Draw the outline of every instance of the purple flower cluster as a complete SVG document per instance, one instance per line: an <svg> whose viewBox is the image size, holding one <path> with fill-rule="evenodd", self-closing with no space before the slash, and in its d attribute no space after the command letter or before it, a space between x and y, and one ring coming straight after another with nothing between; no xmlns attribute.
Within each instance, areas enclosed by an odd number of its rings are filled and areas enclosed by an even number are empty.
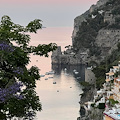
<svg viewBox="0 0 120 120"><path fill-rule="evenodd" d="M33 111L29 111L26 113L26 117L30 119L28 120L33 120L34 116L35 116L35 112Z"/></svg>
<svg viewBox="0 0 120 120"><path fill-rule="evenodd" d="M14 48L8 44L4 42L2 43L0 43L0 50L8 52L13 52L14 50Z"/></svg>
<svg viewBox="0 0 120 120"><path fill-rule="evenodd" d="M15 97L19 99L23 99L23 96L21 95L16 94L21 91L21 88L19 87L23 86L23 84L19 82L20 83L17 82L7 88L1 89L0 87L0 102L2 103L9 99L13 97Z"/></svg>
<svg viewBox="0 0 120 120"><path fill-rule="evenodd" d="M13 72L17 74L23 74L23 68L18 67L14 69Z"/></svg>

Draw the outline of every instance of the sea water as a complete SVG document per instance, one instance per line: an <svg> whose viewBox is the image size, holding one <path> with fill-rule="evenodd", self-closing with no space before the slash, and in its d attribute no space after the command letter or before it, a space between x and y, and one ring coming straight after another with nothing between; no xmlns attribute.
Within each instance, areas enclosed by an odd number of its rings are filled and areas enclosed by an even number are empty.
<svg viewBox="0 0 120 120"><path fill-rule="evenodd" d="M38 96L39 96L42 106L42 111L37 113L35 120L76 120L79 115L79 108L80 108L79 104L80 96L79 96L82 92L82 87L81 89L80 81L84 80L84 65L74 65L70 66L66 65L63 66L59 65L51 65L51 53L50 53L48 58L36 56L31 55L31 61L29 65L29 67L33 65L38 67L40 70L41 78L37 82L37 86L36 91ZM41 30L35 35L36 34L31 34L31 45L45 44L52 43L57 43L57 45L62 47L62 50L65 50L65 46L73 44L71 38L72 34L72 28L68 27L62 27L60 28L45 28ZM50 70L56 72L53 74L48 74ZM78 73L79 74L75 74L75 69Z"/></svg>

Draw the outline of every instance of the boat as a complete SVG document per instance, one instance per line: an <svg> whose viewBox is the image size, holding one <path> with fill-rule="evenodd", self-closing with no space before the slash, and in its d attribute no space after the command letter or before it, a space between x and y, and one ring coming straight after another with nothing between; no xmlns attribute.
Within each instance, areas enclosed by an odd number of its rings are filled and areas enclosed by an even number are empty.
<svg viewBox="0 0 120 120"><path fill-rule="evenodd" d="M45 75L49 75L49 72L46 72Z"/></svg>
<svg viewBox="0 0 120 120"><path fill-rule="evenodd" d="M82 77L78 77L75 79L80 79Z"/></svg>
<svg viewBox="0 0 120 120"><path fill-rule="evenodd" d="M54 71L50 71L48 72L50 75L56 73Z"/></svg>
<svg viewBox="0 0 120 120"><path fill-rule="evenodd" d="M68 68L63 69L66 71L67 69Z"/></svg>
<svg viewBox="0 0 120 120"><path fill-rule="evenodd" d="M80 73L76 71L77 72L73 72L76 74Z"/></svg>
<svg viewBox="0 0 120 120"><path fill-rule="evenodd" d="M40 77L44 77L46 75L40 75Z"/></svg>
<svg viewBox="0 0 120 120"><path fill-rule="evenodd" d="M44 26L42 26L42 28L47 28Z"/></svg>
<svg viewBox="0 0 120 120"><path fill-rule="evenodd" d="M54 77L49 77L51 79Z"/></svg>
<svg viewBox="0 0 120 120"><path fill-rule="evenodd" d="M54 71L50 71L45 73L47 75L51 75L55 73Z"/></svg>
<svg viewBox="0 0 120 120"><path fill-rule="evenodd" d="M75 68L73 71L74 72L76 72Z"/></svg>
<svg viewBox="0 0 120 120"><path fill-rule="evenodd" d="M56 84L56 82L53 82L53 84Z"/></svg>
<svg viewBox="0 0 120 120"><path fill-rule="evenodd" d="M74 69L74 71L73 69L74 74L78 74L80 72L76 72L78 71Z"/></svg>

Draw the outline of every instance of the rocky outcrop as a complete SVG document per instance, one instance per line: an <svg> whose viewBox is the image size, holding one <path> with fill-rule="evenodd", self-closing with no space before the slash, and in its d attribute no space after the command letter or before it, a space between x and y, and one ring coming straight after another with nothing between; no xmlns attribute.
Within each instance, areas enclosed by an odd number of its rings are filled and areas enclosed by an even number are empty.
<svg viewBox="0 0 120 120"><path fill-rule="evenodd" d="M96 5L92 5L88 11L87 11L83 14L75 18L74 23L74 29L72 35L72 44L73 48L67 50L68 52L65 51L64 53L61 52L61 48L58 48L52 55L52 63L65 64L84 64L94 62L99 65L101 61L105 60L105 58L111 54L113 50L117 49L117 45L120 41L120 25L119 28L113 28L116 27L120 24L120 23L118 24L116 23L116 19L118 23L120 20L120 15L118 14L113 14L113 10L114 12L116 9L115 4L111 10L111 5L106 5L104 4L110 0L99 0ZM110 27L110 26L114 26L114 27Z"/></svg>
<svg viewBox="0 0 120 120"><path fill-rule="evenodd" d="M74 38L79 30L79 27L83 21L86 21L87 16L88 18L89 12L88 10L87 12L86 12L83 14L79 16L77 16L74 20L74 29L72 35L72 44L74 42Z"/></svg>
<svg viewBox="0 0 120 120"><path fill-rule="evenodd" d="M76 119L79 120L103 120L103 114L104 110L103 109L93 108L92 107L91 111L87 111L87 113L85 113L85 108L84 107L80 108L84 110L81 111L84 111L85 115L78 118Z"/></svg>
<svg viewBox="0 0 120 120"><path fill-rule="evenodd" d="M90 107L89 109L88 105L88 101L93 101L94 97L95 94L96 96L97 91L95 87L93 86L89 87L87 87L84 89L84 93L82 94L80 102L80 117L77 118L77 120L103 120L104 115L103 117L103 115L104 109L100 109L95 107Z"/></svg>
<svg viewBox="0 0 120 120"><path fill-rule="evenodd" d="M83 94L81 94L80 105L80 112L79 110L80 114L80 117L77 118L77 120L104 120L99 117L102 117L102 113L101 110L98 109L94 110L96 109L91 109L89 110L86 103L89 101L92 101L94 98L94 94L95 96L97 92L97 88L96 90L95 86L87 86L89 87L85 87L83 90ZM101 115L100 113L101 111Z"/></svg>
<svg viewBox="0 0 120 120"><path fill-rule="evenodd" d="M92 68L91 67L87 67L85 70L85 82L88 82L90 84L96 84L96 79L95 75L92 71Z"/></svg>
<svg viewBox="0 0 120 120"><path fill-rule="evenodd" d="M67 53L62 53L61 48L59 45L58 48L54 51L53 52L51 57L52 61L52 64L64 64L62 65L66 64L70 65L81 64L85 64L85 60L87 57L87 53L85 52L80 53L82 54L76 55L75 55L71 49L69 51L69 49L65 52Z"/></svg>
<svg viewBox="0 0 120 120"><path fill-rule="evenodd" d="M117 46L120 41L120 29L101 29L100 31L99 29L98 35L97 35L95 43L98 47L101 52L98 57L94 56L90 56L89 59L85 60L89 63L92 61L93 61L99 64L100 62L104 60L106 56L109 56L112 52L113 51L117 49Z"/></svg>
<svg viewBox="0 0 120 120"><path fill-rule="evenodd" d="M110 0L100 0L95 4L97 5L92 5L89 10L91 14L95 9L96 9L100 7L106 3L106 2Z"/></svg>
<svg viewBox="0 0 120 120"><path fill-rule="evenodd" d="M96 9L105 4L108 0L99 0L96 5L92 5L89 10L82 14L83 15L77 16L74 20L74 29L72 35L72 42L74 42L74 37L75 39L76 34L79 30L79 28L82 22L85 21L86 21L87 18L90 13L91 13Z"/></svg>
<svg viewBox="0 0 120 120"><path fill-rule="evenodd" d="M86 52L87 54L85 58L80 60L83 61L85 63L89 63L92 61L96 62L98 65L101 61L105 60L105 57L110 55L111 54L113 50L117 49L117 46L120 41L120 27L117 27L117 25L116 21L118 22L119 18L120 20L120 15L118 14L113 14L113 12L116 8L115 9L115 5L112 9L110 5L106 5L104 4L110 0L99 0L96 5L92 5L88 11L87 11L83 14L75 18L74 23L74 28L72 36L72 40L73 48L78 51L77 54L81 54L82 52ZM93 31L94 32L89 32L89 28ZM84 35L84 34L86 30L88 34ZM97 27L94 26L94 22L95 24ZM90 27L93 26L95 27ZM92 34L93 33L95 34Z"/></svg>
<svg viewBox="0 0 120 120"><path fill-rule="evenodd" d="M105 3L110 0L99 0L96 5L92 5L88 11L87 11L83 14L75 18L74 23L74 29L72 35L72 44L73 48L72 49L68 49L67 52L62 53L61 48L58 48L52 55L52 63L65 64L84 64L94 62L99 65L101 61L105 60L105 57L109 56L112 52L113 50L117 49L117 45L120 41L120 29L116 29L109 26L117 26L116 21L117 18L117 23L120 18L120 15L114 15L112 10L115 10L115 6L114 9L111 9L111 7L107 6L107 9Z"/></svg>
<svg viewBox="0 0 120 120"><path fill-rule="evenodd" d="M97 90L93 84L92 86L88 86L83 89L83 93L82 93L80 101L80 105L85 105L83 104L89 101L92 101L94 99L94 95L96 95L97 91Z"/></svg>
<svg viewBox="0 0 120 120"><path fill-rule="evenodd" d="M113 29L115 30L111 29L112 30L108 29L101 29L98 33L98 35L97 35L95 43L97 44L101 51L100 57L101 55L102 58L100 59L104 60L104 58L107 54L111 54L112 51L116 49L117 49L117 45L120 41L120 30L117 30Z"/></svg>

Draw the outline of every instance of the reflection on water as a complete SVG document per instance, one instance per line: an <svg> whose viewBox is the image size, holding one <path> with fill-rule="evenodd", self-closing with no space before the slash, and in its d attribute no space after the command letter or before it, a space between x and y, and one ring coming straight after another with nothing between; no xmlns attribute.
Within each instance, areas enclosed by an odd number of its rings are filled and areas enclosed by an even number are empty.
<svg viewBox="0 0 120 120"><path fill-rule="evenodd" d="M84 81L85 79L85 65L80 64L82 65L64 65L54 64L53 63L52 68L56 73L56 74L60 75L63 70L66 74L66 75L70 75L74 76L74 79L75 77L78 82L80 81Z"/></svg>
<svg viewBox="0 0 120 120"><path fill-rule="evenodd" d="M55 74L45 74L45 76L43 77L41 77L40 81L37 82L37 89L36 89L41 101L43 109L42 111L37 113L37 117L36 120L76 120L79 115L79 101L80 99L79 94L81 94L82 93L81 86L79 83L79 81L84 80L84 65L78 65L80 66L74 65L70 66L62 65L52 65L52 69L51 70L55 71ZM75 69L78 73L79 74L75 74L74 71ZM81 77L78 79L76 78ZM46 71L47 73L49 72L47 71ZM54 83L55 81L55 85Z"/></svg>
<svg viewBox="0 0 120 120"><path fill-rule="evenodd" d="M48 58L36 56L31 56L31 61L28 67L28 68L31 66L38 66L38 67L40 70L40 74L43 75L40 80L37 81L37 84L36 91L40 99L42 106L42 111L37 113L37 118L36 116L35 120L76 120L79 115L79 102L80 98L79 94L83 93L82 92L81 85L80 87L79 81L84 80L84 66L80 65L81 66L63 66L55 65L51 66L51 59L49 56ZM30 44L33 45L43 44L47 44L51 42L53 43L57 43L57 45L62 47L63 48L67 45L71 45L72 39L71 41L72 28L46 28L45 30L39 31L37 35L32 34L31 37L32 40ZM50 75L44 73L51 71L54 70L56 74ZM53 84L53 82L56 82L56 84ZM75 75L75 72L78 72L78 74L76 73ZM76 70L74 73L73 70Z"/></svg>
<svg viewBox="0 0 120 120"><path fill-rule="evenodd" d="M41 76L40 80L37 81L37 86L36 91L40 99L42 106L42 111L37 113L37 118L36 116L35 120L76 120L79 115L79 106L80 96L79 96L82 92L81 85L78 83L83 80L84 80L84 70L85 66L83 65L51 65L51 59L50 57L48 58L36 56L31 56L31 62L28 67L35 65L39 67ZM49 71L55 71L55 74L48 74ZM56 82L56 84L53 83ZM74 73L77 72L79 73Z"/></svg>

